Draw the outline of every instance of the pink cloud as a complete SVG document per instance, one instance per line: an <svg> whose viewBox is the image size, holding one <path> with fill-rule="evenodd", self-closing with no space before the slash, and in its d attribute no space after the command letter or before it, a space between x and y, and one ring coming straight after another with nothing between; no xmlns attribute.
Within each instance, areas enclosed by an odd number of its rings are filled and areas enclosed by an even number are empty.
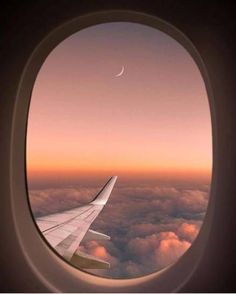
<svg viewBox="0 0 236 294"><path fill-rule="evenodd" d="M75 207L84 203L87 203L92 200L97 193L98 189L92 188L50 188L52 189L30 190L30 200L31 206L35 215L43 215L60 211L60 210L69 209Z"/></svg>
<svg viewBox="0 0 236 294"><path fill-rule="evenodd" d="M116 266L118 262L117 258L116 258L109 253L106 247L100 244L99 242L95 241L86 241L88 242L84 242L83 246L80 246L80 249L85 252L91 255L101 259L108 262L113 266Z"/></svg>
<svg viewBox="0 0 236 294"><path fill-rule="evenodd" d="M147 259L150 264L160 269L174 262L190 247L191 243L185 240L181 240L177 234L168 230L167 232L162 232L158 234L154 234L143 238L136 238L131 240L128 245L129 251L133 254L137 256L141 259L142 257L142 262L146 263Z"/></svg>
<svg viewBox="0 0 236 294"><path fill-rule="evenodd" d="M186 240L190 241L191 242L195 239L199 231L199 229L197 225L196 224L182 223L178 229L177 234L178 232L178 235Z"/></svg>
<svg viewBox="0 0 236 294"><path fill-rule="evenodd" d="M171 264L177 260L191 245L191 243L187 241L183 240L181 241L177 235L175 233L171 232L164 232L159 235L160 239L161 239L159 245L156 249L155 252L155 257L160 267L165 267Z"/></svg>
<svg viewBox="0 0 236 294"><path fill-rule="evenodd" d="M129 251L133 253L132 254L145 257L148 254L153 253L155 249L159 246L159 240L158 235L153 234L144 238L135 238L131 240L128 244Z"/></svg>
<svg viewBox="0 0 236 294"><path fill-rule="evenodd" d="M92 241L81 243L80 249L89 254L109 262L112 267L108 270L93 270L92 272L99 275L116 278L133 277L138 276L156 271L176 261L189 247L196 236L202 223L202 218L206 209L208 198L208 192L207 188L202 189L186 189L182 188L157 186L141 187L130 187L122 186L115 188L105 208L92 225L91 229L96 230L111 236L111 240L102 242ZM93 199L99 189L86 187L70 187L66 188L30 190L30 200L35 216L43 215L75 207L83 203L86 203Z"/></svg>

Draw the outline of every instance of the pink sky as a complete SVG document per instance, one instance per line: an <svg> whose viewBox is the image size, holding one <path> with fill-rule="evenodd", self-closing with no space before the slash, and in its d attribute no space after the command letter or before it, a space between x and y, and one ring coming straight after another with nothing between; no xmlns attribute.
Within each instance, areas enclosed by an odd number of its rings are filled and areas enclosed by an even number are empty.
<svg viewBox="0 0 236 294"><path fill-rule="evenodd" d="M137 24L125 23L111 23L90 27L69 37L56 47L47 58L39 73L34 86L30 108L27 138L27 167L28 175L38 174L38 176L49 173L105 173L109 175L119 173L136 173L153 174L157 173L210 174L212 158L210 114L207 95L202 77L195 63L186 50L172 38L158 30ZM126 69L121 77L114 77L120 71L123 65Z"/></svg>

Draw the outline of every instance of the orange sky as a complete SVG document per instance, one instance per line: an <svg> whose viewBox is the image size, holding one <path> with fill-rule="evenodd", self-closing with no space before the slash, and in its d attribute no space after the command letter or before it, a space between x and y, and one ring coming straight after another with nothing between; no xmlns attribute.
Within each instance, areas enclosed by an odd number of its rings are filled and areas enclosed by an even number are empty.
<svg viewBox="0 0 236 294"><path fill-rule="evenodd" d="M161 173L184 174L210 174L212 157L210 115L207 96L203 80L197 67L187 51L173 39L157 30L143 25L127 23L111 23L90 27L73 35L56 47L47 58L40 71L34 86L29 115L27 139L27 168L28 176L54 173L105 173L109 175L117 173L150 174ZM125 65L124 74L120 77L114 77Z"/></svg>

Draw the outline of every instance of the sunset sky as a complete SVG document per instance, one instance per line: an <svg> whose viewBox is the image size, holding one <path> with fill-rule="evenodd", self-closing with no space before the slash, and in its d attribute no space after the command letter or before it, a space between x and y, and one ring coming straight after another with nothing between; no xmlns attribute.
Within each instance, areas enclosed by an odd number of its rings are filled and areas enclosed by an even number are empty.
<svg viewBox="0 0 236 294"><path fill-rule="evenodd" d="M47 58L38 75L33 91L29 114L27 141L27 164L28 176L32 178L57 175L79 175L100 174L109 175L113 174L124 175L139 174L143 175L166 174L188 176L192 174L210 175L211 165L211 136L210 115L207 96L203 80L197 67L187 51L176 41L167 35L153 28L138 24L124 23L112 23L89 27L69 37L56 47ZM123 65L125 67L124 74L119 77L115 77L120 71Z"/></svg>
<svg viewBox="0 0 236 294"><path fill-rule="evenodd" d="M118 175L118 180L107 204L91 228L111 236L111 241L81 241L80 250L109 262L112 267L108 270L92 270L91 272L104 277L121 278L131 278L144 275L161 269L176 261L191 245L198 233L203 221L209 197L212 159L211 132L211 121L207 95L202 77L195 63L186 50L175 40L154 28L134 23L109 23L89 27L67 38L54 49L43 64L34 85L29 112L26 155L27 159L27 174L30 202L35 217L46 215L76 207L92 200L111 175ZM120 76L116 77L123 67L125 72Z"/></svg>

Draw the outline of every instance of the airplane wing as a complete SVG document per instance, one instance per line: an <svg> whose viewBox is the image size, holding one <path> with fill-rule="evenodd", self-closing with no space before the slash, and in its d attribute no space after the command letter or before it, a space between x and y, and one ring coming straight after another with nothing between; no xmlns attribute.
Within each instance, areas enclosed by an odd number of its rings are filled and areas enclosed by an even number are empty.
<svg viewBox="0 0 236 294"><path fill-rule="evenodd" d="M82 239L89 240L95 240L110 239L110 237L106 235L89 229L90 226L106 204L117 179L117 176L112 176L92 202L86 205L59 213L52 214L47 216L37 218L36 222L44 236L53 248L62 256L67 260L72 262L80 268L105 268L109 267L109 263L102 261L99 259L81 252L78 249L80 243Z"/></svg>

